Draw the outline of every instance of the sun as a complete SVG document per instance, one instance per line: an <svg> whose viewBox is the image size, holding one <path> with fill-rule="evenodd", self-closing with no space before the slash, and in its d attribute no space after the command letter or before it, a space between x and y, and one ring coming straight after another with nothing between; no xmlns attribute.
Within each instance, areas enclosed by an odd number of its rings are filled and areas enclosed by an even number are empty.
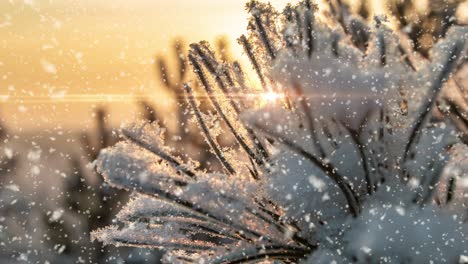
<svg viewBox="0 0 468 264"><path fill-rule="evenodd" d="M273 103L277 102L282 99L284 98L284 94L280 93L272 92L262 93L262 98L265 102L269 103Z"/></svg>

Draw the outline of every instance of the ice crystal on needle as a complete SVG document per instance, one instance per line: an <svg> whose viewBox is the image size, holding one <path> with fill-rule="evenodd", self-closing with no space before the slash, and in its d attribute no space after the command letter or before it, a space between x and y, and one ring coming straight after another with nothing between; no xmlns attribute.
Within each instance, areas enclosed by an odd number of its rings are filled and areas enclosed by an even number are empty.
<svg viewBox="0 0 468 264"><path fill-rule="evenodd" d="M453 85L450 78L466 61L468 29L455 25L431 50L430 60L414 62L413 49L403 44L403 33L390 30L383 17L377 17L370 25L356 17L347 14L339 18L325 17L309 1L287 6L283 13L276 12L270 5L252 1L246 5L251 15L249 22L249 36L241 36L238 41L243 47L260 82L260 88L249 87L239 62L221 62L206 42L191 45L188 58L202 90L194 91L189 83L185 84L186 100L212 153L222 166L222 171L201 170L198 163L175 155L164 143L163 130L155 123L136 123L121 130L125 140L101 153L96 163L97 169L112 186L135 191L133 197L117 217L116 225L94 232L93 237L106 243L121 246L155 247L167 250L165 260L169 263L244 263L248 262L317 263L403 263L462 263L468 254L468 225L466 185L467 177L467 148L458 138L458 131L448 118L439 118L435 104L443 87ZM221 133L230 133L237 143L230 148L222 148L218 142L220 131L212 131L213 117L224 125ZM200 98L206 98L215 111L209 116L200 112ZM269 100L260 109L254 101L262 99L262 94L277 94L276 103Z"/></svg>

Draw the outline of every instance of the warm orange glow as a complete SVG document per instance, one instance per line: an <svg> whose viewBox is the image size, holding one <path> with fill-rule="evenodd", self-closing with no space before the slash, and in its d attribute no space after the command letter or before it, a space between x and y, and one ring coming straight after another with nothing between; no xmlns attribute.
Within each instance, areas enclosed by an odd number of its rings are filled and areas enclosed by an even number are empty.
<svg viewBox="0 0 468 264"><path fill-rule="evenodd" d="M0 2L0 47L2 54L0 61L0 112L9 114L0 116L12 129L18 126L29 129L42 129L55 123L68 127L82 127L79 122L90 118L92 105L110 105L114 117L130 116L131 108L135 110L134 101L144 97L159 106L168 101L154 68L155 55L162 55L172 59L173 55L171 44L175 38L182 38L186 45L202 40L213 42L221 35L226 37L231 43L230 47L234 57L241 57L242 49L234 40L246 31L248 14L244 10L245 0L200 0L196 1L176 0L102 0L98 1L78 0L62 0L58 1L42 0L27 1L11 0ZM281 0L272 1L277 8L283 8L287 1ZM31 112L33 107L42 109L35 111L34 118ZM161 111L167 111L167 106L163 106ZM246 65L245 70L252 68ZM125 107L118 106L125 103Z"/></svg>
<svg viewBox="0 0 468 264"><path fill-rule="evenodd" d="M69 117L73 116L78 121L89 119L90 107L94 104L114 104L115 116L128 114L132 106L118 107L119 103L131 103L136 100L146 98L159 106L167 101L154 67L155 54L173 58L171 43L176 38L182 38L186 44L202 40L214 41L221 35L226 36L231 43L230 47L234 57L246 62L246 56L242 56L242 48L235 43L235 39L246 32L248 15L243 7L248 0L199 0L195 1L177 0L101 0L97 1L81 0L61 0L57 1L45 0L5 0L0 2L0 47L1 51L0 66L0 112L9 114L0 116L13 129L18 125L35 129L45 127L43 119L66 126L82 126ZM36 111L33 118L30 112L18 111L19 104L26 104L43 109L53 109L54 121L50 116L50 111ZM386 14L385 1L372 0L368 2L376 9L375 14ZM260 101L267 102L278 102L283 96L268 92ZM281 10L287 2L297 3L299 0L265 0ZM255 74L251 74L252 78L248 79L249 85L254 87L259 84ZM467 13L468 4L457 10L460 16ZM252 67L244 62L244 71L251 71ZM316 0L317 4L325 7L326 0ZM358 0L345 0L345 2L354 3ZM422 3L428 0L416 0ZM163 112L168 110L164 105Z"/></svg>

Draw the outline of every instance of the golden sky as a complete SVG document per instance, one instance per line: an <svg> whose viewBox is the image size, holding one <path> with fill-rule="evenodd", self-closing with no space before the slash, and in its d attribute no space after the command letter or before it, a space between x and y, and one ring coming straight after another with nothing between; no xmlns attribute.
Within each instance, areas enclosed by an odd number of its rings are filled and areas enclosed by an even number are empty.
<svg viewBox="0 0 468 264"><path fill-rule="evenodd" d="M108 95L115 94L119 95L132 94L159 97L158 105L168 104L158 88L159 84L153 66L155 55L167 53L174 38L182 37L189 43L205 39L212 41L218 36L225 35L232 41L243 33L246 27L245 1L239 0L1 0L0 6L0 108L2 119L6 121L11 129L32 129L62 126L83 126L90 115L92 106L97 105ZM121 120L133 117L134 99L114 95L113 99L129 101L125 104L119 103L110 104L114 120ZM273 4L279 7L284 6L286 0L273 0ZM240 54L240 49L234 43L232 47L235 53Z"/></svg>

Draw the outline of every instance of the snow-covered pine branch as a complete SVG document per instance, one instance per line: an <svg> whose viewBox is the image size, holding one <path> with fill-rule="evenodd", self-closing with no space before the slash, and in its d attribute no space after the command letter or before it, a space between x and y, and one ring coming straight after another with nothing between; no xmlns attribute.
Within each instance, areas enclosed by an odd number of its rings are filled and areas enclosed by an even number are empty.
<svg viewBox="0 0 468 264"><path fill-rule="evenodd" d="M185 84L186 99L210 150L223 166L221 171L199 169L197 162L186 163L164 144L162 129L156 124L137 123L123 129L124 141L101 153L95 165L110 185L134 191L133 198L117 217L117 225L95 231L93 237L107 244L122 246L156 247L168 250L164 260L170 263L244 263L248 262L319 263L402 263L465 263L468 253L467 146L460 141L457 130L449 119L434 120L435 102L460 64L466 62L468 28L452 27L444 38L433 47L430 60L411 62L413 50L401 46L401 32L391 30L383 17L376 17L371 24L344 12L337 23L330 23L337 17L324 17L310 1L303 1L294 6L288 5L283 13L276 12L270 5L250 0L246 9L251 13L248 36L241 36L239 40L260 82L260 87L250 87L238 62L229 63L220 61L206 42L191 45L189 60L205 94L196 94L189 83ZM220 132L207 125L213 117L200 113L200 98L207 98L226 129ZM237 143L229 148L222 148L218 143L220 133L230 133ZM265 103L263 97L273 93L277 101Z"/></svg>

